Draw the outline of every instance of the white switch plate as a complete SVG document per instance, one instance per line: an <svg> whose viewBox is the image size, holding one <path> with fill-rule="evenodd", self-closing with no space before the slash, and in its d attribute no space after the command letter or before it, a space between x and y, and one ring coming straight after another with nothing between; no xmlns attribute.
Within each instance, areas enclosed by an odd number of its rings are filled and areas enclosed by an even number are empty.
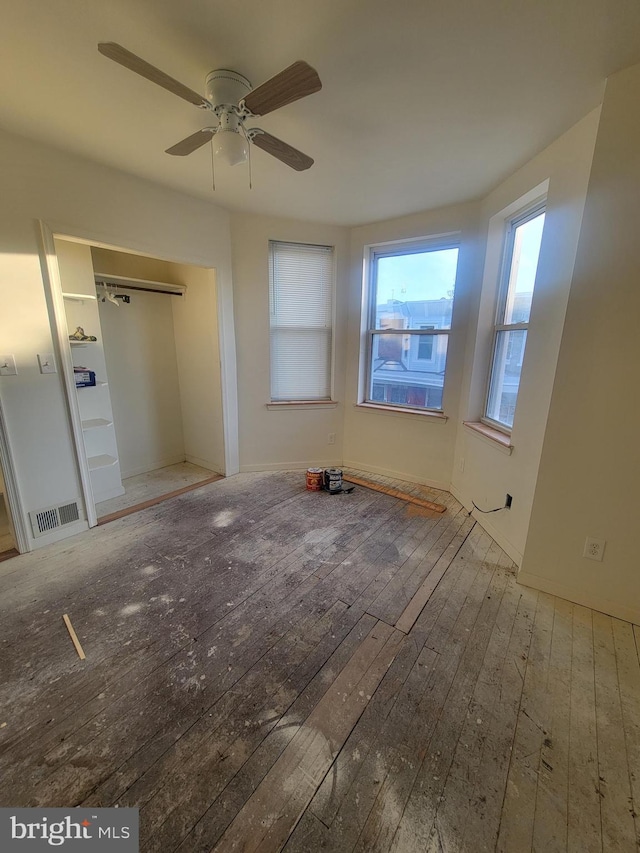
<svg viewBox="0 0 640 853"><path fill-rule="evenodd" d="M17 370L14 355L10 354L11 355L0 355L0 375L4 375L6 376L13 375L17 375Z"/></svg>
<svg viewBox="0 0 640 853"><path fill-rule="evenodd" d="M38 360L41 374L57 373L56 366L54 356L52 353L47 353L45 354L38 354Z"/></svg>

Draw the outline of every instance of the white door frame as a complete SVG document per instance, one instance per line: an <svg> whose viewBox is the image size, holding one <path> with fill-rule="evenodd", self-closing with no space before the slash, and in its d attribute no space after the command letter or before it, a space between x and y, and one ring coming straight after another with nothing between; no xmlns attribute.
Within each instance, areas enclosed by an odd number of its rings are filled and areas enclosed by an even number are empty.
<svg viewBox="0 0 640 853"><path fill-rule="evenodd" d="M44 287L52 318L52 331L59 361L63 372L65 391L69 409L84 502L89 526L95 526L97 521L89 471L84 452L80 452L78 448L85 448L70 350L66 334L66 317L62 292L62 285L54 241L55 237L96 246L148 256L161 257L151 249L148 253L122 243L116 238L91 232L77 233L83 229L54 226L39 219ZM195 265L205 269L216 269L216 285L222 395L222 417L223 423L225 476L230 476L239 472L239 448L237 382L232 284L228 274L221 280L216 267L208 266L203 259L195 259L164 257L169 262Z"/></svg>
<svg viewBox="0 0 640 853"><path fill-rule="evenodd" d="M29 539L25 526L25 515L17 479L15 467L9 444L7 427L0 400L0 465L6 490L6 498L11 518L17 549L21 553L25 553L31 550Z"/></svg>
<svg viewBox="0 0 640 853"><path fill-rule="evenodd" d="M40 221L41 242L44 253L43 280L51 311L52 334L58 363L61 367L66 400L74 439L74 448L80 479L88 526L93 527L97 525L97 518L89 468L84 446L84 439L75 382L73 363L68 338L68 333L62 286L54 239L55 235L52 229L44 222Z"/></svg>

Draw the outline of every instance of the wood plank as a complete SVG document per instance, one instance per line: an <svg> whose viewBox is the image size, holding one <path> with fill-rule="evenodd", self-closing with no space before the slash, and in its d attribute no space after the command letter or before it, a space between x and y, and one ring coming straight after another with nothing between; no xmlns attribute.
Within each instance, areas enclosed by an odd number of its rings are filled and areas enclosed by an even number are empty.
<svg viewBox="0 0 640 853"><path fill-rule="evenodd" d="M592 611L575 604L573 616L573 645L572 658L569 769L568 833L567 850L571 853L589 853L602 850L601 817L601 799L599 791L594 675L594 661Z"/></svg>
<svg viewBox="0 0 640 853"><path fill-rule="evenodd" d="M462 834L462 843L481 851L493 851L499 848L497 840L499 835L503 805L514 744L515 734L522 699L524 663L529 657L534 626L534 617L537 610L538 592L516 587L519 595L518 606L497 693L497 701L490 716L481 759L474 777L471 805ZM476 725L482 727L485 719L480 716L481 723L475 718Z"/></svg>
<svg viewBox="0 0 640 853"><path fill-rule="evenodd" d="M279 851L301 816L338 752L397 653L403 635L384 623L378 622L365 641L335 681L255 792L245 805L215 848L218 853L223 853L241 848L248 853L252 851Z"/></svg>
<svg viewBox="0 0 640 853"><path fill-rule="evenodd" d="M477 605L464 648L458 660L454 657L449 663L450 674L442 675L444 682L451 684L442 697L437 700L437 709L421 703L425 716L430 719L431 736L421 736L418 757L423 759L389 848L392 853L403 853L407 851L423 851L428 845L439 804L474 689L507 581L506 573L480 570L474 584ZM392 824L385 827L381 820L380 830L391 834ZM447 655L442 653L439 660L446 661ZM379 848L384 849L386 843Z"/></svg>
<svg viewBox="0 0 640 853"><path fill-rule="evenodd" d="M328 779L324 783L310 808L332 827L322 837L322 849L340 851L351 848L357 841L373 803L379 804L379 814L390 841L396 826L392 821L393 814L399 820L437 720L455 674L456 664L470 640L471 628L477 618L492 571L482 572L481 560L456 559L458 571L452 571L452 582L445 582L438 590L437 597L442 598L444 606L429 605L439 613L430 624L430 644L445 650L434 661L432 649L424 647L400 697L381 734L376 736L365 752L363 761L344 762L341 772L346 771L349 781L337 814L331 799L323 805L322 788L327 789ZM302 852L305 848L301 846L296 831L287 847ZM406 641L413 640L420 648L428 635L419 632L416 639L410 634ZM349 742L345 748L351 752ZM344 782L338 782L344 790Z"/></svg>
<svg viewBox="0 0 640 853"><path fill-rule="evenodd" d="M435 512L444 512L446 508L444 505L416 497L404 491L379 484L370 480L366 480L350 475L344 478L347 482L374 490L405 501Z"/></svg>
<svg viewBox="0 0 640 853"><path fill-rule="evenodd" d="M618 680L612 622L611 616L593 611L593 622L596 714L598 769L598 785L601 801L602 849L609 851L622 851L633 850L637 840L635 830L623 718Z"/></svg>
<svg viewBox="0 0 640 853"><path fill-rule="evenodd" d="M547 689L550 695L550 717L542 747L535 807L533 846L535 850L564 851L567 845L569 750L570 727L572 636L573 606L570 602L554 598L554 617L550 656L548 685Z"/></svg>
<svg viewBox="0 0 640 853"><path fill-rule="evenodd" d="M495 847L511 748L522 691L521 667L528 653L535 607L535 595L509 581L502 598L465 722L436 814L435 833L445 849L458 844L462 848L466 837L471 845Z"/></svg>
<svg viewBox="0 0 640 853"><path fill-rule="evenodd" d="M529 850L532 846L536 791L543 741L548 732L549 708L547 688L554 613L553 598L542 593L538 598L535 616L533 635L527 660L522 662L523 679L522 696L518 715L497 847L497 851Z"/></svg>
<svg viewBox="0 0 640 853"><path fill-rule="evenodd" d="M410 631L445 572L454 556L458 551L473 528L475 521L467 518L447 548L416 592L411 600L395 624L397 629L406 633Z"/></svg>
<svg viewBox="0 0 640 853"><path fill-rule="evenodd" d="M196 483L168 492L164 494L133 505L102 516L98 518L98 526L103 525L138 512L158 505L179 496L216 482L225 478L221 475L214 475Z"/></svg>
<svg viewBox="0 0 640 853"><path fill-rule="evenodd" d="M175 592L167 589L167 582L163 576L169 569L171 564L165 564L165 568L162 572L160 564L155 564L153 578L149 581L146 572L152 566L148 564L143 566L144 570L142 578L135 571L135 577L140 577L140 583L146 585L145 592L150 593L155 587L160 593L164 587L165 595L155 595L157 605L170 598L177 600L184 591L180 585L185 577L186 567L181 566L180 575L175 575L176 583ZM273 574L272 565L279 565L278 573L283 567L288 571L298 572L299 570L295 565L295 560L291 561L289 556L284 560L278 561L278 557L283 557L281 549L275 552L273 556L266 560L266 568L275 579L279 573ZM126 590L126 584L122 593L118 585L113 589L102 592L102 599L110 598L110 603L116 610L120 607L124 607L130 601L129 594ZM74 712L74 720L69 721L73 731L77 730L78 726L77 718L78 708L77 694L83 695L87 690L87 683L75 683L69 686L70 702ZM192 564L189 568L189 580L199 584L200 579L211 573L214 565L206 554L210 553L207 548L203 549L204 559L201 564L202 568L198 573L194 574ZM123 635L123 629L119 626L114 638L114 651L118 656L118 660L122 659L123 644L126 637L127 641L126 645L130 644L132 635ZM245 554L246 548L241 551L242 555L254 565L262 561L268 547L264 540L262 552L254 551ZM176 608L176 616L180 620L180 624L183 628L186 618L192 621L192 615L197 614L198 610L194 610L192 604L187 611L186 604L181 608ZM77 604L78 610L82 614L82 608L88 606L89 612L92 612L91 596L84 596ZM145 667L149 660L153 660L153 656L149 656L148 642L142 637L141 652L144 651ZM225 591L218 578L216 585L218 594L228 592L231 598L237 596L238 588ZM217 606L220 613L226 616L229 612L224 603L230 599L220 600L219 597L213 600L218 602ZM202 630L193 625L187 628L188 633L186 639L201 634ZM60 730L58 723L54 730L50 731L49 737L64 736L64 730ZM289 551L292 558L306 552L306 545L295 551ZM104 684L99 680L95 690L95 695L104 692ZM108 634L105 630L104 620L102 620L99 636L102 640ZM162 652L166 657L166 639L159 643ZM320 546L315 546L310 552L311 559L314 553L318 553L322 550ZM96 655L94 649L92 655L92 661L100 662L100 655ZM197 552L192 552L190 559L193 565L194 554L197 558ZM127 620L127 628L133 624L134 620ZM266 611L271 610L268 606L268 601L264 600ZM255 618L251 626L255 631L256 623ZM198 601L197 609L202 609L202 605ZM269 588L265 587L263 593L263 597ZM103 707L103 703L99 701L98 706ZM154 596L150 595L150 600L154 601ZM226 563L221 562L226 570ZM172 592L168 597L166 591ZM233 550L229 556L235 555ZM65 688L68 682L65 678ZM367 501L366 507L370 506ZM268 574L265 579L269 580ZM357 542L361 541L361 536ZM117 603L120 598L120 604ZM227 555L224 555L225 560Z"/></svg>
<svg viewBox="0 0 640 853"><path fill-rule="evenodd" d="M70 636L79 658L83 661L86 657L81 644L73 627L68 614L63 614L63 620Z"/></svg>
<svg viewBox="0 0 640 853"><path fill-rule="evenodd" d="M440 563L465 519L458 501L423 486L360 472L389 488L443 502L447 512L435 516L381 492L359 489L340 500L306 492L300 472L269 472L229 478L65 542L0 566L3 678L0 684L0 799L17 804L140 806L144 853L209 853L219 843L298 853L384 853L414 850L444 853L495 850L545 850L636 849L638 776L640 761L640 661L633 626L516 585L512 562L478 525ZM397 620L437 565L442 574L405 634L385 625L388 637L355 682L340 691L340 678L367 641L380 612ZM59 614L68 611L88 659L76 659ZM521 816L521 832L507 847L504 824ZM261 821L264 808L271 815L254 839L248 820ZM339 738L328 745L318 734L323 721ZM521 782L526 795L515 802L512 781Z"/></svg>
<svg viewBox="0 0 640 853"><path fill-rule="evenodd" d="M629 777L632 796L632 808L635 824L636 837L640 839L640 715L637 711L640 707L640 661L634 637L634 629L630 623L615 619L612 620L617 668Z"/></svg>
<svg viewBox="0 0 640 853"><path fill-rule="evenodd" d="M417 548L380 591L372 602L367 607L367 611L390 624L395 624L445 549L450 543L466 519L466 512L462 511L452 516L448 513L439 517Z"/></svg>
<svg viewBox="0 0 640 853"><path fill-rule="evenodd" d="M376 622L372 617L364 614L350 633L338 646L325 663L326 651L320 648L315 661L311 661L308 667L302 667L291 684L301 691L297 699L287 711L282 725L278 725L264 740L205 813L200 812L190 824L191 832L184 833L184 840L179 849L191 853L209 853L244 805L262 782L305 721L326 693L328 687L344 668L357 649L361 645ZM178 827L179 815L175 820L168 820L159 833L151 839L149 849L161 853L167 849L172 849L173 839L179 837L182 830Z"/></svg>

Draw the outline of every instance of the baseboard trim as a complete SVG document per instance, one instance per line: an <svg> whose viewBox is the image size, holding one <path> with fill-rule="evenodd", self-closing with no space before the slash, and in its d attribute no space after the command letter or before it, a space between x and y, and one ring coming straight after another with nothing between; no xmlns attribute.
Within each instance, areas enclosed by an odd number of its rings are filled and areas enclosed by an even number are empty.
<svg viewBox="0 0 640 853"><path fill-rule="evenodd" d="M331 467L343 467L342 462L333 460L327 461L308 460L303 462L269 463L262 464L240 465L240 473L250 473L257 472L299 470L305 470L310 467L326 468Z"/></svg>
<svg viewBox="0 0 640 853"><path fill-rule="evenodd" d="M523 560L523 555L490 521L490 520L481 514L474 511L472 515L477 522L502 549L519 568ZM450 493L468 510L472 510L462 498L458 489L451 485L449 489Z"/></svg>
<svg viewBox="0 0 640 853"><path fill-rule="evenodd" d="M419 485L422 485L444 491L450 492L450 484L440 481L424 478L420 478L406 472L397 471L352 460L342 462L342 467L349 468L401 480Z"/></svg>
<svg viewBox="0 0 640 853"><path fill-rule="evenodd" d="M89 526L87 520L80 520L69 524L65 525L41 537L35 538L30 538L31 544L34 551L46 546L89 530Z"/></svg>
<svg viewBox="0 0 640 853"><path fill-rule="evenodd" d="M210 471L221 476L224 476L224 471L222 467L216 463L187 454L184 459L185 462L192 464Z"/></svg>
<svg viewBox="0 0 640 853"><path fill-rule="evenodd" d="M126 479L153 471L186 461L184 453L164 459L150 462L144 465L126 471L121 468L121 479Z"/></svg>
<svg viewBox="0 0 640 853"><path fill-rule="evenodd" d="M564 585L553 580L530 573L520 571L517 575L517 582L525 586L533 588L611 616L640 626L640 609L623 605L613 601L594 596Z"/></svg>

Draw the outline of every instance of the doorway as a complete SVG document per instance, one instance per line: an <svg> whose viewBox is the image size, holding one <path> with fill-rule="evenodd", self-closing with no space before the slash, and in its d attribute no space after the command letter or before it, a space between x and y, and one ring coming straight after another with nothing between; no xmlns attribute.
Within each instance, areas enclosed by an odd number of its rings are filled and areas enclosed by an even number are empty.
<svg viewBox="0 0 640 853"><path fill-rule="evenodd" d="M16 540L6 492L6 488L1 463L0 466L0 561L7 559L18 554L16 546Z"/></svg>
<svg viewBox="0 0 640 853"><path fill-rule="evenodd" d="M93 512L86 513L100 524L224 476L225 459L215 270L171 262L65 238L53 238L59 269L64 316L56 317L66 349L66 369L73 374L70 404L77 410L81 439L78 450L86 463Z"/></svg>

